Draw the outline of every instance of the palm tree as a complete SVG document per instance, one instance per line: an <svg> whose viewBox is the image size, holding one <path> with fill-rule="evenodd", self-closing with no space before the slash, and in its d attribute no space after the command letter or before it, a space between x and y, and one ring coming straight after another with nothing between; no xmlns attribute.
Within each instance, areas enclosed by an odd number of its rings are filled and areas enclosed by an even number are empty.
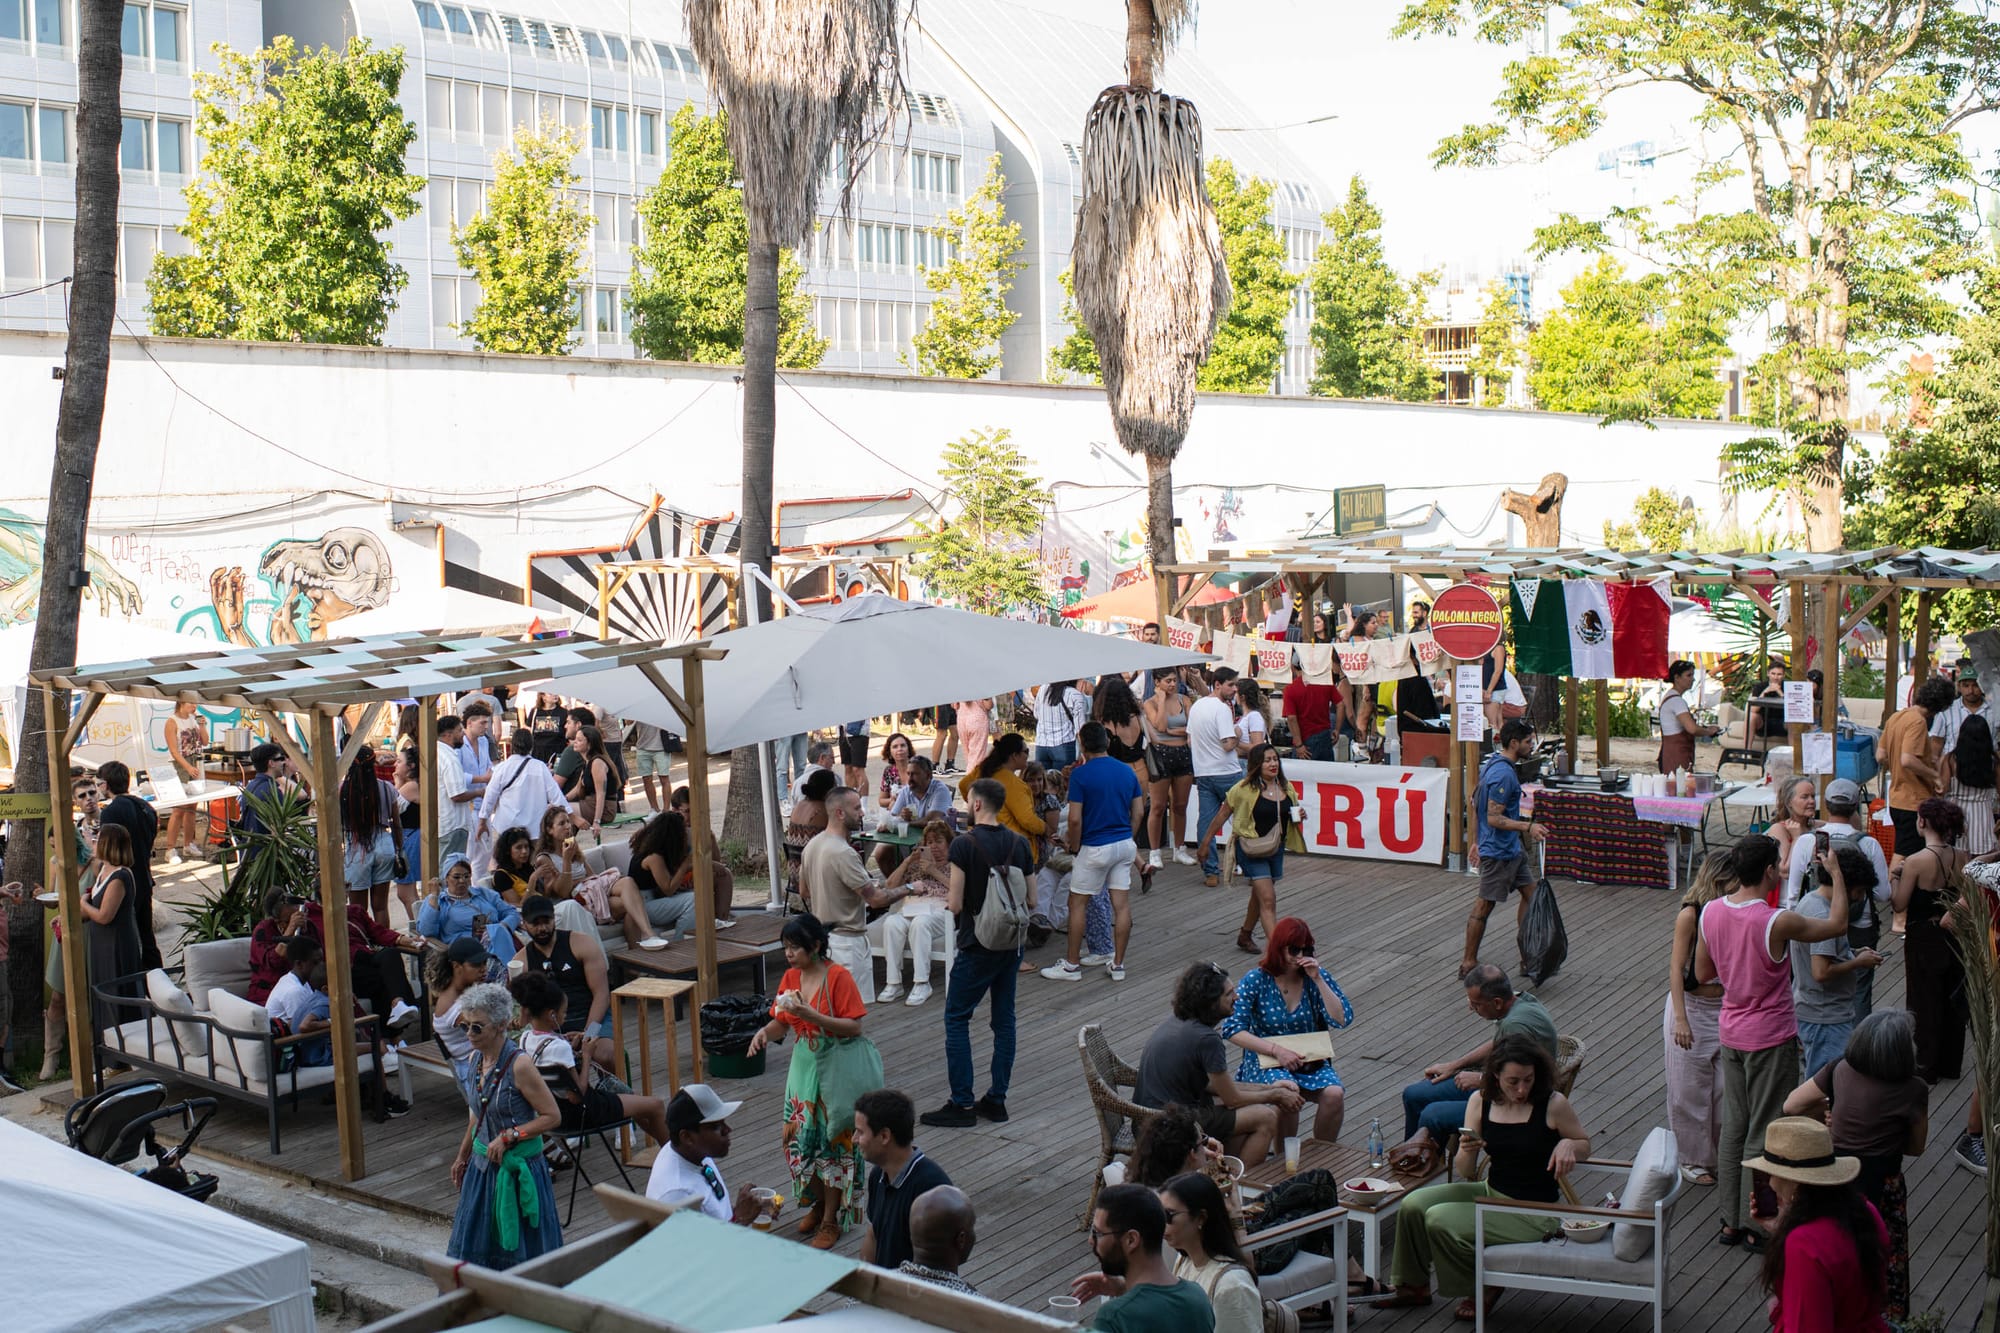
<svg viewBox="0 0 2000 1333"><path fill-rule="evenodd" d="M43 565L31 659L33 669L74 666L81 599L85 536L104 410L116 297L115 272L120 146L123 0L84 0L80 7L77 134L76 215L68 334L43 547ZM45 732L33 710L24 722L15 771L16 791L50 791ZM28 883L41 881L45 836L41 826L21 821L9 843L3 879ZM8 910L6 923L18 960L39 957L40 911L30 906L26 911ZM17 965L13 970L14 1014L25 1017L39 1011L42 988L38 967ZM67 710L67 692L58 697L58 707Z"/></svg>
<svg viewBox="0 0 2000 1333"><path fill-rule="evenodd" d="M1173 561L1172 463L1187 433L1195 403L1196 375L1231 304L1231 289L1214 211L1206 193L1201 124L1193 102L1156 90L1155 73L1167 49L1192 16L1192 0L1127 0L1126 84L1104 90L1088 114L1082 151L1084 183L1077 214L1074 259L1075 304L1096 348L1119 442L1129 452L1145 457L1148 475L1148 548L1155 570ZM1163 598L1172 591L1160 580Z"/></svg>
<svg viewBox="0 0 2000 1333"><path fill-rule="evenodd" d="M686 0L690 40L727 115L727 143L741 174L749 233L743 354L742 469L739 559L769 571L773 547L772 500L776 418L775 383L780 324L779 250L805 244L815 220L818 186L840 147L843 210L875 137L906 102L902 71L904 0ZM761 818L755 816L756 750L750 747L733 755L724 837L761 846ZM750 580L739 580L739 609L746 624L754 598L759 621L770 618L769 591Z"/></svg>
<svg viewBox="0 0 2000 1333"><path fill-rule="evenodd" d="M1950 911L1950 924L1965 971L1964 993L1969 1008L1975 1080L1985 1141L1990 1150L2000 1130L2000 956L1995 949L1995 920L1990 901L1980 885L1961 875L1957 882L1958 900ZM2000 1178L1988 1173L1986 1189L1986 1279L1980 1314L1975 1326L1980 1333L2000 1333Z"/></svg>

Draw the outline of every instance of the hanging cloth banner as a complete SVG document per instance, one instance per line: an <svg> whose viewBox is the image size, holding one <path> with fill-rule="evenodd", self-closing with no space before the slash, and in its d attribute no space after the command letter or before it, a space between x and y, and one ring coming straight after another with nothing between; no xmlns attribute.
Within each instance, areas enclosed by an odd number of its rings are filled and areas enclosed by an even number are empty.
<svg viewBox="0 0 2000 1333"><path fill-rule="evenodd" d="M1170 616L1163 627L1166 645L1176 649L1194 650L1209 637L1207 633L1199 624Z"/></svg>
<svg viewBox="0 0 2000 1333"><path fill-rule="evenodd" d="M1403 672L1404 676L1415 674L1428 676L1437 670L1445 656L1428 630L1408 634L1408 665Z"/></svg>
<svg viewBox="0 0 2000 1333"><path fill-rule="evenodd" d="M1574 578L1570 580L1515 580L1510 588L1513 618L1516 666L1521 673L1585 679L1664 678L1667 661L1666 634L1670 611L1667 578L1638 584Z"/></svg>
<svg viewBox="0 0 2000 1333"><path fill-rule="evenodd" d="M1266 640L1255 644L1256 674L1260 680L1268 682L1288 682L1290 678L1290 669L1293 646L1287 642Z"/></svg>
<svg viewBox="0 0 2000 1333"><path fill-rule="evenodd" d="M1226 630L1217 630L1212 638L1210 650L1220 660L1217 665L1229 667L1242 676L1249 675L1254 645L1252 641L1242 635Z"/></svg>
<svg viewBox="0 0 2000 1333"><path fill-rule="evenodd" d="M1315 685L1330 685L1332 681L1332 668L1334 657L1333 644L1300 644L1295 647L1306 682Z"/></svg>

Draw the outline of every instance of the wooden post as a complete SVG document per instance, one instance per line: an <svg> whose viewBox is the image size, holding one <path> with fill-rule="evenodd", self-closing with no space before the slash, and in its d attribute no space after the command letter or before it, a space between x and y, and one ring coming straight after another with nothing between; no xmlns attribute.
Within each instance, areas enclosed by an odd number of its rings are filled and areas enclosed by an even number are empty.
<svg viewBox="0 0 2000 1333"><path fill-rule="evenodd" d="M418 711L417 744L419 768L420 852L421 882L418 887L419 900L437 887L440 874L439 828L440 810L437 766L438 760L436 697L426 697L416 700Z"/></svg>
<svg viewBox="0 0 2000 1333"><path fill-rule="evenodd" d="M1565 747L1572 775L1576 772L1579 736L1580 689L1577 679L1568 678L1563 681L1563 720Z"/></svg>
<svg viewBox="0 0 2000 1333"><path fill-rule="evenodd" d="M80 870L75 857L72 785L69 776L71 750L67 742L68 718L63 714L54 685L42 685L46 729L49 816L44 825L54 882L48 886L58 893L62 937L60 942L65 983L73 1094L80 1099L96 1092L95 1039L90 981L111 981L90 976L83 919L80 908ZM129 1015L120 1013L114 1021L124 1021Z"/></svg>
<svg viewBox="0 0 2000 1333"><path fill-rule="evenodd" d="M1597 763L1600 768L1608 766L1611 760L1610 742L1611 736L1610 703L1608 681L1599 680L1594 683L1594 708L1596 739Z"/></svg>
<svg viewBox="0 0 2000 1333"><path fill-rule="evenodd" d="M1892 592L1886 603L1886 640L1882 706L1877 726L1885 725L1896 706L1898 678L1900 670L1901 638L1900 614L1901 592Z"/></svg>
<svg viewBox="0 0 2000 1333"><path fill-rule="evenodd" d="M346 897L339 812L340 756L334 737L333 716L317 711L311 714L310 757L313 763L320 897L328 947L325 951L335 1076L334 1089L343 1178L352 1182L365 1174L350 955L346 946Z"/></svg>
<svg viewBox="0 0 2000 1333"><path fill-rule="evenodd" d="M1917 609L1917 623L1913 640L1912 682L1914 688L1923 684L1932 675L1930 659L1932 646L1931 619L1933 592L1927 588L1918 592Z"/></svg>
<svg viewBox="0 0 2000 1333"><path fill-rule="evenodd" d="M1453 857L1462 858L1465 847L1463 822L1462 759L1462 745L1456 738L1456 697L1454 696L1451 721L1453 738L1450 742L1448 753L1447 824L1447 841L1448 863ZM1461 859L1458 867L1464 867Z"/></svg>
<svg viewBox="0 0 2000 1333"><path fill-rule="evenodd" d="M703 662L697 656L682 658L684 698L688 706L686 746L689 766L690 836L693 853L696 915L695 930L697 970L694 1002L698 1005L716 997L718 989L713 868L703 850L711 825L707 769L707 748ZM769 871L775 878L782 870L775 865Z"/></svg>
<svg viewBox="0 0 2000 1333"><path fill-rule="evenodd" d="M1789 654L1790 670L1788 674L1791 681L1806 681L1806 584L1794 581L1788 584L1789 598L1788 624L1791 644ZM1792 754L1794 775L1803 775L1802 740L1803 724L1791 723L1787 726Z"/></svg>
<svg viewBox="0 0 2000 1333"><path fill-rule="evenodd" d="M1828 583L1823 586L1823 603L1820 620L1820 668L1824 679L1819 720L1821 729L1838 740L1840 607L1838 585ZM1816 792L1822 797L1833 774L1817 775Z"/></svg>

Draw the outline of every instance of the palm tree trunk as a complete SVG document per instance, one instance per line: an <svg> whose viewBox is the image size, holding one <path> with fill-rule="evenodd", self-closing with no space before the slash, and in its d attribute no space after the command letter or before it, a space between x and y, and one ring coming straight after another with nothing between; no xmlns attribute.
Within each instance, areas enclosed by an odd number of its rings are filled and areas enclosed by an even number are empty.
<svg viewBox="0 0 2000 1333"><path fill-rule="evenodd" d="M743 371L743 445L739 551L741 564L755 564L769 574L773 551L773 495L776 363L780 328L778 285L779 245L752 237L748 246ZM740 841L752 849L764 846L764 819L777 814L762 807L756 747L747 747L733 752L722 836L725 841ZM740 579L738 589L740 624L769 620L772 604L768 589L751 579Z"/></svg>
<svg viewBox="0 0 2000 1333"><path fill-rule="evenodd" d="M1127 0L1126 58L1128 81L1132 86L1151 89L1154 85L1153 54L1154 44L1155 16L1150 0Z"/></svg>
<svg viewBox="0 0 2000 1333"><path fill-rule="evenodd" d="M119 173L122 0L84 0L80 13L78 140L74 249L68 337L43 547L43 570L30 666L37 669L75 665L86 528L103 417L116 298L115 275ZM7 909L5 925L11 942L13 1015L26 1032L42 1008L41 911L31 903L24 909ZM40 708L32 706L24 723L14 777L17 792L49 792L48 755ZM41 883L46 836L39 822L17 821L7 851L4 880ZM81 978L71 982L74 994L86 994ZM67 694L59 696L59 707L66 711Z"/></svg>
<svg viewBox="0 0 2000 1333"><path fill-rule="evenodd" d="M1165 597L1171 598L1177 590L1169 586L1165 576L1159 572L1176 561L1171 459L1149 454L1146 459L1148 478L1147 524L1148 528L1148 551L1157 581Z"/></svg>

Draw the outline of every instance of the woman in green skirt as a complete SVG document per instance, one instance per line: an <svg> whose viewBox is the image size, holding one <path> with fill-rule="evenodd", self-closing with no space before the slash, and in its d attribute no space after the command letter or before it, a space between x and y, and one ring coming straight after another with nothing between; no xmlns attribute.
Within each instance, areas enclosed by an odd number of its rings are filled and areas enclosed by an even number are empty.
<svg viewBox="0 0 2000 1333"><path fill-rule="evenodd" d="M845 968L828 960L828 931L811 913L789 917L780 936L788 966L772 1009L773 1020L753 1036L747 1052L753 1056L791 1031L799 1039L790 1061L785 1092L783 1134L787 1160L800 1203L809 1207L797 1230L811 1234L814 1248L831 1249L847 1226L861 1222L865 1203L865 1166L855 1139L854 1104L859 1095L885 1086L879 1051L861 1031L866 1012L854 979Z"/></svg>

